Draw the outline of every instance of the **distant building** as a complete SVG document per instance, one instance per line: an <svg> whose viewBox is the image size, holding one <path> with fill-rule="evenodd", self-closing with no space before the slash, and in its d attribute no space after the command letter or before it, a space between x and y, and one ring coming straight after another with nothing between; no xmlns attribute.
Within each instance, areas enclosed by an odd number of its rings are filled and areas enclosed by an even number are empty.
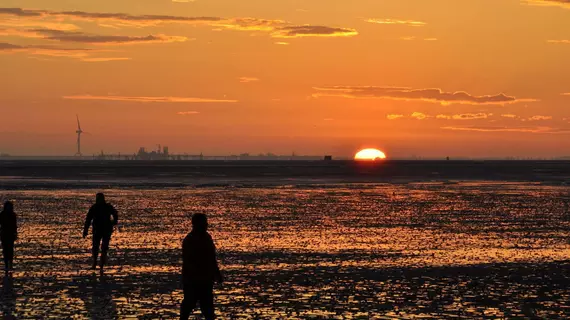
<svg viewBox="0 0 570 320"><path fill-rule="evenodd" d="M168 160L170 159L169 152L169 148L165 146L163 149L159 144L157 151L147 152L145 148L144 147L140 147L138 152L135 157L136 160Z"/></svg>
<svg viewBox="0 0 570 320"><path fill-rule="evenodd" d="M324 158L325 161L332 161L332 156L328 155L325 155Z"/></svg>

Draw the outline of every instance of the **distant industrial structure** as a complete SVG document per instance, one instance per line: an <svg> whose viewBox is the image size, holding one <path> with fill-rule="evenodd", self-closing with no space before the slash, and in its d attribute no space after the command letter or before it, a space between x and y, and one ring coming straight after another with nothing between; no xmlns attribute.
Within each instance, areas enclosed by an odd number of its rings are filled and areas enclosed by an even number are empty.
<svg viewBox="0 0 570 320"><path fill-rule="evenodd" d="M208 155L208 156L201 154L172 154L167 146L158 145L157 150L149 151L144 147L140 147L137 153L131 154L105 154L102 150L100 154L93 155L93 160L123 160L164 161L178 161L201 160L221 160L228 161L247 160L251 161L258 160L322 160L332 160L332 156L316 156L284 155L278 155L270 153L265 154L251 155L248 153L243 153L239 155Z"/></svg>

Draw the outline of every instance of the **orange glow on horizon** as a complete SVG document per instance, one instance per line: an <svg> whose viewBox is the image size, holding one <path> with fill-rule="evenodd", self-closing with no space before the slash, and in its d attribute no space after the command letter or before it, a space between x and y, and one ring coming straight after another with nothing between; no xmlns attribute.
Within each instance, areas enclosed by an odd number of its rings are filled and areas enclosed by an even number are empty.
<svg viewBox="0 0 570 320"><path fill-rule="evenodd" d="M369 148L361 150L355 155L354 159L357 160L364 160L373 161L386 159L386 157L385 153L377 149L372 148Z"/></svg>

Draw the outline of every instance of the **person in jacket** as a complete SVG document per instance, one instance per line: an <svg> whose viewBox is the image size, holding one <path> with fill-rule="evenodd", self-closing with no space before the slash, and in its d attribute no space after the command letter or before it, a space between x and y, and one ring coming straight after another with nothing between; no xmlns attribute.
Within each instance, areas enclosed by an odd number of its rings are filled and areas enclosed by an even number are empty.
<svg viewBox="0 0 570 320"><path fill-rule="evenodd" d="M182 253L183 259L182 274L184 297L181 306L180 319L187 320L199 301L201 311L206 320L210 320L215 319L213 292L214 282L222 283L223 279L217 262L216 253L216 249L211 235L207 232L208 224L206 215L198 213L192 216L192 231L184 238L182 246Z"/></svg>
<svg viewBox="0 0 570 320"><path fill-rule="evenodd" d="M0 240L2 244L5 272L8 273L13 270L14 246L15 242L18 237L17 218L14 209L13 203L10 201L5 201L3 210L0 214Z"/></svg>
<svg viewBox="0 0 570 320"><path fill-rule="evenodd" d="M105 197L103 193L97 193L95 203L89 210L85 221L83 233L83 238L87 237L89 228L92 224L92 232L93 236L92 241L92 254L93 258L92 269L96 269L99 250L101 246L101 253L100 268L102 271L106 263L109 246L114 226L118 224L118 214L116 209L110 204L105 201Z"/></svg>

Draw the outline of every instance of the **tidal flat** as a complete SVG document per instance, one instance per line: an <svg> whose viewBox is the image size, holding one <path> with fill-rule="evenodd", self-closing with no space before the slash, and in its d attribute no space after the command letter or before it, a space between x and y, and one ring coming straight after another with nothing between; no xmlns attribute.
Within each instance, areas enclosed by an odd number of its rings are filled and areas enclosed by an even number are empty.
<svg viewBox="0 0 570 320"><path fill-rule="evenodd" d="M5 318L29 319L54 318L87 319L173 319L177 317L182 294L180 282L181 241L191 228L191 213L207 213L226 283L215 286L217 313L221 319L295 319L528 318L570 318L570 247L568 239L570 222L570 187L546 185L530 182L472 181L467 182L393 183L354 183L311 185L284 184L270 187L230 187L120 189L96 190L105 192L109 201L119 210L120 220L111 242L109 265L104 274L90 270L90 239L81 238L83 221L96 192L92 189L10 190L2 193L2 200L14 200L20 228L13 277L2 277L0 306Z"/></svg>

